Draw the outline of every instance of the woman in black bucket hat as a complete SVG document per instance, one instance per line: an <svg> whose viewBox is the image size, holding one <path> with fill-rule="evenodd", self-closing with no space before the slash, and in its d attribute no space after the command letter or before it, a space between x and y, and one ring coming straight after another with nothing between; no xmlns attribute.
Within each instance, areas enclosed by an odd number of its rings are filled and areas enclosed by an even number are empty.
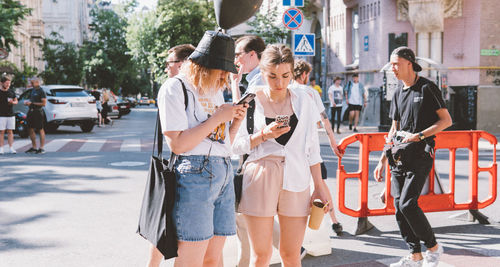
<svg viewBox="0 0 500 267"><path fill-rule="evenodd" d="M160 90L164 90L164 97L158 99L161 126L169 147L178 157L175 166L177 181L176 197L173 214L178 240L178 255L174 266L218 266L226 236L234 235L236 231L235 222L233 172L230 158L232 141L246 113L246 106L240 105L224 104L222 91L227 85L229 72L237 72L234 63L234 42L231 37L221 32L207 31L195 50L181 68L181 73L174 78L167 80Z"/></svg>

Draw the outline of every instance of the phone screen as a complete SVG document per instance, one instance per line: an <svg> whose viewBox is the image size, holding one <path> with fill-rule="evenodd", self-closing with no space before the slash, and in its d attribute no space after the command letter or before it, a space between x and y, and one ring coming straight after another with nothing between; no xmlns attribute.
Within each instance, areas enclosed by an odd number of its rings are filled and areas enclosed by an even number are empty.
<svg viewBox="0 0 500 267"><path fill-rule="evenodd" d="M277 115L276 118L276 122L278 123L282 123L282 125L277 128L282 128L290 126L289 125L290 116L288 115Z"/></svg>

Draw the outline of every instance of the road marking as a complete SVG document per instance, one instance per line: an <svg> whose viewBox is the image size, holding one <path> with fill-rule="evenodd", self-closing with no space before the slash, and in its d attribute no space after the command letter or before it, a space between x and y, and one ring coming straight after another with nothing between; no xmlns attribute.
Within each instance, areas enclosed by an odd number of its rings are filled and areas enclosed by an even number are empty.
<svg viewBox="0 0 500 267"><path fill-rule="evenodd" d="M116 152L120 151L120 148L122 144L123 140L120 140L108 139L102 147L100 151L103 152Z"/></svg>
<svg viewBox="0 0 500 267"><path fill-rule="evenodd" d="M25 145L31 144L31 143L30 139L22 139L20 140L14 140L13 146L15 150L17 150L22 147L27 146ZM7 139L4 140L4 145L3 147L5 152L8 153L8 150L9 148Z"/></svg>
<svg viewBox="0 0 500 267"><path fill-rule="evenodd" d="M73 139L62 147L56 152L75 152L79 150L87 141L86 139Z"/></svg>
<svg viewBox="0 0 500 267"><path fill-rule="evenodd" d="M120 150L120 152L140 152L142 147L140 139L125 139L122 144Z"/></svg>
<svg viewBox="0 0 500 267"><path fill-rule="evenodd" d="M106 139L95 139L91 140L87 140L83 145L78 151L79 152L99 152L106 141Z"/></svg>
<svg viewBox="0 0 500 267"><path fill-rule="evenodd" d="M65 145L71 141L71 139L54 139L54 140L45 146L44 148L46 152L53 152L57 151Z"/></svg>

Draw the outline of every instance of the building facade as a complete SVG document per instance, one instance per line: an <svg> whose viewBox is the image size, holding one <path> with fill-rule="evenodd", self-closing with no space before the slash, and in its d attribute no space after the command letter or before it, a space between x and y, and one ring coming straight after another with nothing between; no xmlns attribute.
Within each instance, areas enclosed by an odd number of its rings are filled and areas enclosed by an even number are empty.
<svg viewBox="0 0 500 267"><path fill-rule="evenodd" d="M89 31L88 25L90 20L89 16L89 12L94 1L92 0L66 0L62 1L52 0L43 0L43 20L45 24L44 32L46 37L50 36L52 32L58 33L62 37L62 41L66 42L70 42L81 45L88 35Z"/></svg>
<svg viewBox="0 0 500 267"><path fill-rule="evenodd" d="M14 27L14 35L19 44L18 47L11 47L11 51L6 60L14 64L18 69L22 70L24 67L24 63L31 67L35 67L39 71L43 71L44 67L42 56L41 45L43 44L44 32L44 26L42 18L42 0L21 0L20 2L27 7L32 9L31 15L26 17L20 24Z"/></svg>

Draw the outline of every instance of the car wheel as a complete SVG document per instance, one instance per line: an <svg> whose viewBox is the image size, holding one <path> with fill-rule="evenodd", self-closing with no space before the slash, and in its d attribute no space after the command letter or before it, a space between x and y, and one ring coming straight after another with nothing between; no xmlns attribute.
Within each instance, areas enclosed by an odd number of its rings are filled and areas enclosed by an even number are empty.
<svg viewBox="0 0 500 267"><path fill-rule="evenodd" d="M84 122L84 123L80 125L80 127L83 133L84 132L91 132L94 127L94 125L95 125L93 121L88 121L90 122Z"/></svg>
<svg viewBox="0 0 500 267"><path fill-rule="evenodd" d="M58 128L59 126L58 124L48 123L47 123L44 128L47 133L51 133L55 132Z"/></svg>

